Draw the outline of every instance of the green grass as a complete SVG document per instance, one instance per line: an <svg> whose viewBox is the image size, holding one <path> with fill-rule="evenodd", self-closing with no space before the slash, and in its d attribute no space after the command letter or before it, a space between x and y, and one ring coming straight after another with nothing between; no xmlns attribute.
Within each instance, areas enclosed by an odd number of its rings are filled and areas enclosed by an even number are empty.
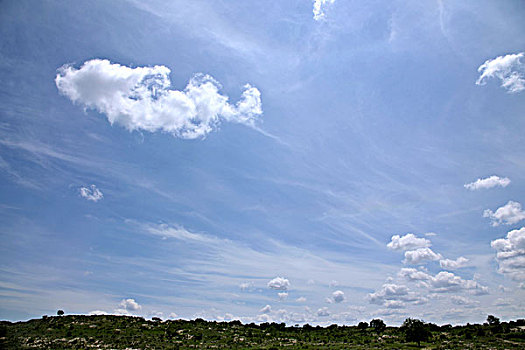
<svg viewBox="0 0 525 350"><path fill-rule="evenodd" d="M287 327L283 324L254 324L242 325L239 321L227 322L209 322L199 319L191 321L175 320L156 322L137 317L119 316L72 316L50 317L15 323L4 321L0 322L0 349L196 349L362 349L418 349L417 343L405 342L404 335L397 327L388 327L380 336L370 329L362 331L353 326L307 327ZM519 320L518 322L504 323L497 328L486 325L470 325L457 327L428 325L431 330L431 340L421 343L421 348L434 349L525 349L525 331L519 328L525 321Z"/></svg>

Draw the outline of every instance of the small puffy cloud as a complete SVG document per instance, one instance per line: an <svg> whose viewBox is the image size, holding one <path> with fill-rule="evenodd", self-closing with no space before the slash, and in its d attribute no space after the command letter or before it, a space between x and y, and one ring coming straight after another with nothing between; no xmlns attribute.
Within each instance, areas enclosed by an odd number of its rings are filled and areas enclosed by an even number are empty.
<svg viewBox="0 0 525 350"><path fill-rule="evenodd" d="M343 291L342 291L339 290L332 293L332 298L335 303L340 303L344 301L345 301L345 296Z"/></svg>
<svg viewBox="0 0 525 350"><path fill-rule="evenodd" d="M491 242L491 247L497 251L496 255L496 259L499 265L498 272L509 276L513 279L519 281L525 281L525 226L520 229L509 231L506 238L497 239Z"/></svg>
<svg viewBox="0 0 525 350"><path fill-rule="evenodd" d="M178 316L175 312L171 312L168 317L171 319L175 319L179 317Z"/></svg>
<svg viewBox="0 0 525 350"><path fill-rule="evenodd" d="M406 306L404 302L397 300L387 300L386 302L385 300L384 306L389 309L398 309L403 308Z"/></svg>
<svg viewBox="0 0 525 350"><path fill-rule="evenodd" d="M286 290L290 287L290 283L288 279L281 277L276 277L267 283L268 288L276 290L281 290L285 291Z"/></svg>
<svg viewBox="0 0 525 350"><path fill-rule="evenodd" d="M270 305L266 305L266 306L259 310L259 313L263 314L267 314L271 312L272 310L271 306Z"/></svg>
<svg viewBox="0 0 525 350"><path fill-rule="evenodd" d="M471 292L472 294L481 295L488 293L488 288L479 284L479 283L473 280L465 280L458 276L450 272L442 271L435 276L431 278L429 286L432 292L439 293L454 292L463 290Z"/></svg>
<svg viewBox="0 0 525 350"><path fill-rule="evenodd" d="M464 257L460 257L455 260L447 259L440 260L440 265L443 269L452 270L458 269L464 267L468 262L470 260Z"/></svg>
<svg viewBox="0 0 525 350"><path fill-rule="evenodd" d="M243 291L245 291L250 290L254 288L254 286L253 282L244 282L239 285L239 288Z"/></svg>
<svg viewBox="0 0 525 350"><path fill-rule="evenodd" d="M525 219L525 211L523 211L520 203L512 201L509 201L507 204L499 208L494 212L490 209L486 209L483 214L483 217L489 217L492 221L492 226L498 226L501 224L505 224L509 225L514 224L520 221Z"/></svg>
<svg viewBox="0 0 525 350"><path fill-rule="evenodd" d="M338 286L339 286L339 282L336 280L332 280L331 282L330 280L329 286L330 288L334 288Z"/></svg>
<svg viewBox="0 0 525 350"><path fill-rule="evenodd" d="M132 314L133 312L140 311L143 307L139 304L133 299L129 298L130 299L123 299L118 305L117 309L115 309L115 313L120 314Z"/></svg>
<svg viewBox="0 0 525 350"><path fill-rule="evenodd" d="M450 299L453 304L457 305L470 306L474 306L478 304L479 304L479 302L472 300L463 296L457 295L452 295Z"/></svg>
<svg viewBox="0 0 525 350"><path fill-rule="evenodd" d="M170 69L164 66L144 67L133 68L113 63L104 59L93 59L86 62L78 69L68 65L61 67L55 79L56 85L60 93L76 103L105 115L110 123L120 125L131 131L136 130L152 132L162 131L184 139L202 138L212 131L223 121L231 122L254 126L256 119L263 114L259 89L246 84L240 100L234 105L228 102L228 97L219 93L221 85L209 75L197 74L191 79L184 90L171 90Z"/></svg>
<svg viewBox="0 0 525 350"><path fill-rule="evenodd" d="M408 295L409 291L407 287L403 285L399 285L391 283L386 283L388 284L384 284L380 290L376 292L368 294L368 298L369 302L375 304L379 304L379 305L383 304L385 300L394 300L399 299Z"/></svg>
<svg viewBox="0 0 525 350"><path fill-rule="evenodd" d="M287 299L289 294L286 292L280 292L279 294L278 292L279 301L283 301Z"/></svg>
<svg viewBox="0 0 525 350"><path fill-rule="evenodd" d="M481 178L471 183L465 184L464 187L472 191L482 189L487 189L492 188L497 186L504 187L508 186L511 182L509 178L501 178L497 176L494 175L489 177L481 179Z"/></svg>
<svg viewBox="0 0 525 350"><path fill-rule="evenodd" d="M103 199L103 193L96 187L97 186L93 184L88 187L83 187L79 188L80 196L90 201L97 202L102 199Z"/></svg>
<svg viewBox="0 0 525 350"><path fill-rule="evenodd" d="M326 317L330 315L330 314L327 307L324 307L317 310L317 316L324 317Z"/></svg>
<svg viewBox="0 0 525 350"><path fill-rule="evenodd" d="M432 277L430 275L422 271L418 270L414 268L402 268L398 274L398 276L406 279L410 281L423 281L428 280Z"/></svg>
<svg viewBox="0 0 525 350"><path fill-rule="evenodd" d="M387 247L392 250L399 251L403 251L415 249L419 248L430 247L431 245L430 240L423 238L419 238L410 233L403 236L395 235L391 237L391 242L387 244Z"/></svg>
<svg viewBox="0 0 525 350"><path fill-rule="evenodd" d="M430 248L421 248L405 252L405 257L404 264L417 265L425 263L429 261L436 261L442 259L441 254L433 252Z"/></svg>
<svg viewBox="0 0 525 350"><path fill-rule="evenodd" d="M478 69L481 74L476 82L477 85L485 85L487 80L490 78L497 78L501 80L501 87L505 88L510 93L516 93L525 90L525 64L519 60L524 57L525 53L521 52L516 54L509 54L485 61Z"/></svg>
<svg viewBox="0 0 525 350"><path fill-rule="evenodd" d="M326 13L325 13L327 6L333 5L332 4L336 1L334 0L314 0L313 3L313 10L314 20L318 21L322 20L326 18Z"/></svg>
<svg viewBox="0 0 525 350"><path fill-rule="evenodd" d="M297 297L296 301L302 303L306 302L307 300L308 299L302 296L298 298Z"/></svg>
<svg viewBox="0 0 525 350"><path fill-rule="evenodd" d="M88 313L88 315L109 315L109 313L105 311L99 310L93 310Z"/></svg>

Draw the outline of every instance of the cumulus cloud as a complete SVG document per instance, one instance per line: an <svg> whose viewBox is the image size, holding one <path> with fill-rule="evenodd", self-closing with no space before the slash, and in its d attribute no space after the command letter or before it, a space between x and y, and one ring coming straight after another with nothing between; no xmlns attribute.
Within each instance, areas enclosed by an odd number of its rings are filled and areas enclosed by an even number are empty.
<svg viewBox="0 0 525 350"><path fill-rule="evenodd" d="M272 310L271 306L269 305L267 305L258 311L262 314L267 314L271 312Z"/></svg>
<svg viewBox="0 0 525 350"><path fill-rule="evenodd" d="M407 305L403 302L398 300L387 300L386 302L385 300L384 306L389 309L398 309L403 308Z"/></svg>
<svg viewBox="0 0 525 350"><path fill-rule="evenodd" d="M468 259L464 257L460 257L455 260L447 259L440 260L440 265L443 269L452 270L458 269L464 267L465 267L469 260L470 259Z"/></svg>
<svg viewBox="0 0 525 350"><path fill-rule="evenodd" d="M322 20L326 18L326 14L325 12L327 7L331 5L336 1L334 0L314 0L313 3L313 10L314 20L318 21Z"/></svg>
<svg viewBox="0 0 525 350"><path fill-rule="evenodd" d="M386 283L388 284L384 284L380 290L376 292L368 294L368 299L370 303L377 304L383 304L387 300L395 300L408 295L409 290L407 286L390 283Z"/></svg>
<svg viewBox="0 0 525 350"><path fill-rule="evenodd" d="M475 301L463 296L457 295L453 295L450 299L453 304L457 305L470 306L474 306L479 304L479 302Z"/></svg>
<svg viewBox="0 0 525 350"><path fill-rule="evenodd" d="M279 294L278 292L279 301L283 301L287 299L289 294L286 292L280 292Z"/></svg>
<svg viewBox="0 0 525 350"><path fill-rule="evenodd" d="M492 226L498 226L501 224L505 224L509 225L514 224L520 221L525 219L525 211L523 211L520 203L512 201L509 201L507 204L499 208L494 212L490 209L486 209L483 214L483 217L487 217L491 219L492 223Z"/></svg>
<svg viewBox="0 0 525 350"><path fill-rule="evenodd" d="M343 291L342 291L339 290L332 293L332 298L335 303L340 303L344 301L345 301L345 295Z"/></svg>
<svg viewBox="0 0 525 350"><path fill-rule="evenodd" d="M138 311L142 310L142 306L139 304L133 299L129 298L130 299L123 299L119 304L115 312L121 314L129 314Z"/></svg>
<svg viewBox="0 0 525 350"><path fill-rule="evenodd" d="M497 78L501 80L501 86L506 89L510 93L516 93L525 90L525 64L519 60L525 56L523 52L515 54L509 54L485 61L478 69L481 74L476 82L477 85L485 85L487 80L490 78Z"/></svg>
<svg viewBox="0 0 525 350"><path fill-rule="evenodd" d="M464 290L472 293L477 295L488 294L488 288L479 284L479 283L473 280L465 280L458 276L450 272L442 271L435 276L431 277L429 286L433 292L438 293L452 292Z"/></svg>
<svg viewBox="0 0 525 350"><path fill-rule="evenodd" d="M494 175L489 177L481 179L481 178L471 183L465 184L464 187L472 191L482 189L487 189L492 188L497 186L504 187L508 186L511 182L509 178L501 178L497 176Z"/></svg>
<svg viewBox="0 0 525 350"><path fill-rule="evenodd" d="M96 202L102 199L103 199L103 193L93 184L88 187L83 187L79 188L80 196L90 201Z"/></svg>
<svg viewBox="0 0 525 350"><path fill-rule="evenodd" d="M423 238L419 238L410 233L403 236L395 235L391 237L391 242L387 244L387 247L392 250L399 251L403 251L415 249L419 248L430 247L431 245L430 240Z"/></svg>
<svg viewBox="0 0 525 350"><path fill-rule="evenodd" d="M330 314L327 307L323 307L323 308L318 309L317 314L317 316L324 317L329 316Z"/></svg>
<svg viewBox="0 0 525 350"><path fill-rule="evenodd" d="M253 282L244 282L239 285L239 288L243 291L245 291L250 290L254 288L254 286Z"/></svg>
<svg viewBox="0 0 525 350"><path fill-rule="evenodd" d="M105 115L110 123L120 125L131 131L138 130L151 132L162 131L184 139L194 139L204 137L218 126L222 121L226 121L254 126L256 119L262 115L262 107L259 89L245 84L240 100L234 105L228 102L228 97L220 93L221 85L209 75L197 74L192 77L184 90L171 90L170 69L164 66L144 67L133 68L113 63L104 59L93 59L86 62L78 69L68 65L61 67L55 79L56 85L60 93L76 103Z"/></svg>
<svg viewBox="0 0 525 350"><path fill-rule="evenodd" d="M436 253L429 248L421 248L405 252L405 260L403 261L405 264L416 265L422 264L430 261L434 261L442 259L442 254Z"/></svg>
<svg viewBox="0 0 525 350"><path fill-rule="evenodd" d="M496 255L496 259L499 265L498 272L510 276L513 280L524 281L525 279L525 226L520 229L509 231L506 238L497 239L491 242L491 247L497 251Z"/></svg>
<svg viewBox="0 0 525 350"><path fill-rule="evenodd" d="M288 279L281 277L277 277L268 282L267 287L276 290L281 290L285 291L286 290L290 287L290 283Z"/></svg>
<svg viewBox="0 0 525 350"><path fill-rule="evenodd" d="M430 275L422 271L418 270L414 268L402 268L398 274L398 276L406 279L410 281L422 281L430 279Z"/></svg>
<svg viewBox="0 0 525 350"><path fill-rule="evenodd" d="M296 301L299 302L303 303L307 301L307 298L306 298L302 296L298 298L297 297Z"/></svg>

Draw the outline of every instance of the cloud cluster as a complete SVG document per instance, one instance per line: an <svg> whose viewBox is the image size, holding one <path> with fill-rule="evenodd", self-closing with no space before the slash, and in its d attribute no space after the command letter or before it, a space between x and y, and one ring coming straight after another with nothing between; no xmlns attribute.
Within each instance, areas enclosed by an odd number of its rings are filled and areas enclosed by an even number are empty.
<svg viewBox="0 0 525 350"><path fill-rule="evenodd" d="M314 0L313 5L313 10L314 20L318 21L322 20L326 18L326 14L325 11L327 6L331 5L336 1L334 0Z"/></svg>
<svg viewBox="0 0 525 350"><path fill-rule="evenodd" d="M464 257L460 257L455 260L447 259L440 260L440 266L444 269L449 270L453 270L458 269L464 267L468 262L470 260Z"/></svg>
<svg viewBox="0 0 525 350"><path fill-rule="evenodd" d="M285 291L286 290L290 287L290 283L288 279L281 277L276 277L267 283L268 288L276 290L281 290Z"/></svg>
<svg viewBox="0 0 525 350"><path fill-rule="evenodd" d="M429 248L420 248L415 250L405 252L405 260L403 261L405 264L416 265L423 264L429 261L436 261L442 259L442 255L433 251Z"/></svg>
<svg viewBox="0 0 525 350"><path fill-rule="evenodd" d="M151 132L162 131L184 139L195 139L205 136L216 128L222 120L253 126L256 119L262 115L262 107L260 93L258 89L247 84L238 102L234 105L228 102L228 97L219 93L221 85L209 75L197 74L191 79L184 90L172 90L169 75L171 70L165 66L143 67L133 68L113 63L104 59L94 59L85 62L79 69L67 65L60 68L55 79L56 86L61 93L75 103L82 105L86 108L94 109L105 115L110 123L120 125L131 131L140 130Z"/></svg>
<svg viewBox="0 0 525 350"><path fill-rule="evenodd" d="M510 93L516 93L525 90L525 64L519 60L524 57L525 53L521 52L516 54L509 54L485 61L478 69L481 74L476 82L477 85L485 85L488 78L497 78L501 80L501 86L506 89Z"/></svg>
<svg viewBox="0 0 525 350"><path fill-rule="evenodd" d="M497 176L494 175L489 177L481 179L481 178L471 183L465 184L464 187L472 191L482 189L487 189L492 188L497 186L504 187L508 186L511 182L509 178L505 177L506 178L501 178Z"/></svg>
<svg viewBox="0 0 525 350"><path fill-rule="evenodd" d="M403 236L395 235L391 237L391 242L387 244L387 247L392 250L399 251L404 251L413 249L430 247L431 245L430 240L423 238L419 238L410 233Z"/></svg>
<svg viewBox="0 0 525 350"><path fill-rule="evenodd" d="M507 237L505 238L497 239L491 242L491 247L497 251L496 255L496 259L499 265L498 272L510 276L512 279L520 281L525 281L525 227L520 228L522 229L513 230L507 233Z"/></svg>
<svg viewBox="0 0 525 350"><path fill-rule="evenodd" d="M501 224L505 224L509 225L517 223L520 221L525 219L525 211L523 211L520 203L512 201L509 201L507 204L499 208L494 212L490 209L486 209L483 214L483 217L489 217L492 221L492 226L498 226Z"/></svg>
<svg viewBox="0 0 525 350"><path fill-rule="evenodd" d="M343 291L342 291L339 290L332 293L332 298L335 303L340 303L344 301L345 301L345 295Z"/></svg>
<svg viewBox="0 0 525 350"><path fill-rule="evenodd" d="M93 184L88 187L83 187L79 188L80 196L90 201L96 202L102 199L103 199L103 193Z"/></svg>

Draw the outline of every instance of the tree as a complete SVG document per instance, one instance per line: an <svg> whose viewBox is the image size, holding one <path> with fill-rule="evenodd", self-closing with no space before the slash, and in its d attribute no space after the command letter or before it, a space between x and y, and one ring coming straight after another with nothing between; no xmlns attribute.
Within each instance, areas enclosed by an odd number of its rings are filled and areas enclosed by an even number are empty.
<svg viewBox="0 0 525 350"><path fill-rule="evenodd" d="M407 318L404 322L400 329L405 335L406 341L413 341L418 343L418 346L420 346L420 342L428 340L431 335L427 325L423 321L416 319Z"/></svg>
<svg viewBox="0 0 525 350"><path fill-rule="evenodd" d="M386 328L386 325L383 320L379 319L373 319L370 323L370 327L374 329L377 333L378 334L382 333Z"/></svg>
<svg viewBox="0 0 525 350"><path fill-rule="evenodd" d="M58 316L60 316L64 315L64 311L62 310L58 310L57 313Z"/></svg>
<svg viewBox="0 0 525 350"><path fill-rule="evenodd" d="M368 327L368 323L366 322L359 322L359 323L357 327L359 330L363 331L367 329Z"/></svg>
<svg viewBox="0 0 525 350"><path fill-rule="evenodd" d="M500 319L492 315L488 315L487 320L490 326L496 326L500 324Z"/></svg>

